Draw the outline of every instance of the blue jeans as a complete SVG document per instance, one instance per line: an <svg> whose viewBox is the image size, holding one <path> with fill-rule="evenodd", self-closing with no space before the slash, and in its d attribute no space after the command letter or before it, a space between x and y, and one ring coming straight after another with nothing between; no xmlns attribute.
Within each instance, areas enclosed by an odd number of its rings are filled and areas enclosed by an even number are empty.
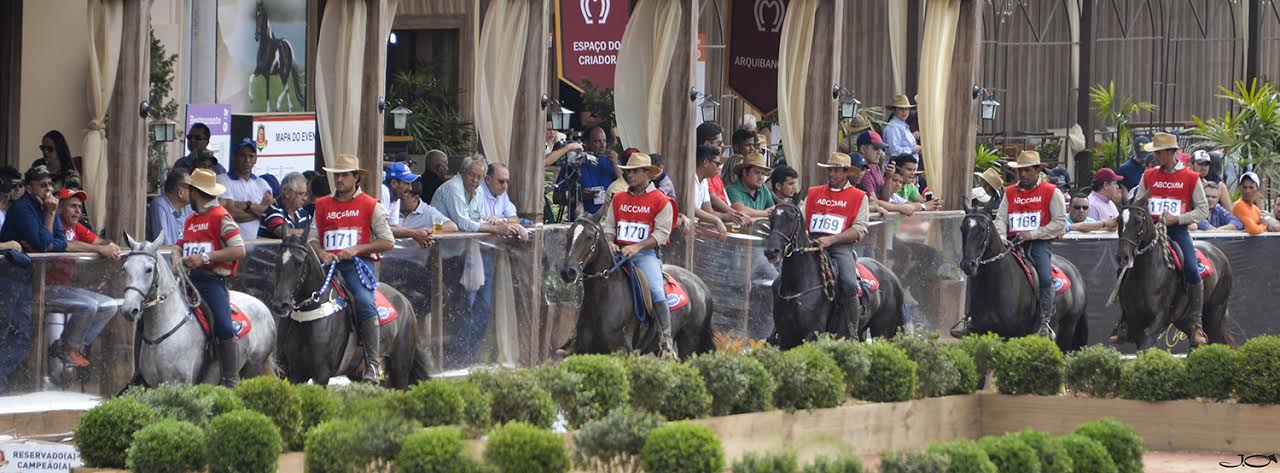
<svg viewBox="0 0 1280 473"><path fill-rule="evenodd" d="M646 280L650 294L655 305L660 304L666 304L665 283L663 276L662 263L658 257L654 249L647 249L639 252L632 256L631 261L635 266L644 276Z"/></svg>
<svg viewBox="0 0 1280 473"><path fill-rule="evenodd" d="M1051 269L1052 254L1049 240L1033 240L1026 244L1028 256L1037 273L1039 288L1053 288L1053 279Z"/></svg>
<svg viewBox="0 0 1280 473"><path fill-rule="evenodd" d="M1182 274L1184 283L1188 285L1192 285L1200 282L1199 266L1193 241L1188 230L1188 226L1183 225L1167 226L1167 233L1171 240L1178 244L1181 253L1180 257L1182 261Z"/></svg>
<svg viewBox="0 0 1280 473"><path fill-rule="evenodd" d="M225 279L208 270L198 269L190 271L189 275L191 281L199 293L212 314L205 314L212 319L214 337L221 341L233 340L236 331L232 325L229 295Z"/></svg>
<svg viewBox="0 0 1280 473"><path fill-rule="evenodd" d="M31 304L32 294L29 270L16 267L0 260L0 394L8 393L8 379L22 364L28 356L32 338Z"/></svg>
<svg viewBox="0 0 1280 473"><path fill-rule="evenodd" d="M119 310L120 301L92 291L69 286L51 285L46 288L46 296L48 303L46 312L61 312L70 316L65 331L61 337L69 347L82 351L105 327Z"/></svg>
<svg viewBox="0 0 1280 473"><path fill-rule="evenodd" d="M348 304L354 305L358 321L364 321L377 316L374 290L368 289L361 280L355 260L340 261L337 265L337 271L344 282L348 295ZM364 258L359 258L371 268L372 262Z"/></svg>

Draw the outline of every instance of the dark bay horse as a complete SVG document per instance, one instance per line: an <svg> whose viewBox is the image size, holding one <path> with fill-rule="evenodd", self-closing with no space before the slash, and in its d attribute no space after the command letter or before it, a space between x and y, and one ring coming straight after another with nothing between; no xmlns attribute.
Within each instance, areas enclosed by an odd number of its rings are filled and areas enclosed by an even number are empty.
<svg viewBox="0 0 1280 473"><path fill-rule="evenodd" d="M774 297L774 321L776 341L784 350L815 338L820 333L831 333L850 338L864 339L867 332L872 337L893 337L903 324L904 289L897 276L886 266L872 258L860 257L857 261L867 268L880 282L880 288L870 294L855 333L851 333L836 316L837 303L826 296L829 290L834 298L837 282L824 280L821 267L821 252L812 241L804 224L804 216L798 206L788 202L777 205L770 216L770 232L766 240L765 255L771 262L782 256L782 265L780 273L773 283Z"/></svg>
<svg viewBox="0 0 1280 473"><path fill-rule="evenodd" d="M994 197L985 207L970 208L966 205L966 214L961 222L962 250L960 268L968 278L967 287L968 313L972 323L972 333L995 333L1005 338L1018 337L1036 333L1040 325L1037 304L1038 291L1011 252L1016 251L1015 245L1006 245L998 234L991 216L1000 200ZM1087 303L1083 278L1073 263L1055 254L1052 260L1071 281L1071 287L1062 293L1055 295L1053 322L1057 345L1065 352L1085 346L1088 341L1086 309Z"/></svg>
<svg viewBox="0 0 1280 473"><path fill-rule="evenodd" d="M287 235L281 243L277 261L272 307L273 312L281 318L283 365L289 382L300 383L310 380L325 386L331 377L346 375L354 380L362 372L363 358L356 344L354 304L350 302L340 308L335 305L336 289L342 278L336 272L328 288L319 293L326 277L326 272L313 248L306 242L308 229L301 235ZM389 285L380 283L377 288L392 304L398 313L396 319L380 327L380 348L386 361L386 385L403 390L423 376L415 370L417 322L412 305L401 293Z"/></svg>
<svg viewBox="0 0 1280 473"><path fill-rule="evenodd" d="M1188 299L1180 271L1173 266L1173 254L1168 245L1169 240L1162 224L1158 225L1153 221L1145 198L1122 207L1117 229L1118 239L1117 263L1121 271L1115 295L1121 309L1121 319L1126 327L1124 341L1136 344L1139 350L1150 347L1164 330L1171 324L1187 335L1194 349L1194 340L1189 312ZM1235 344L1234 338L1230 332L1227 312L1232 283L1232 272L1229 260L1221 250L1208 242L1194 241L1196 248L1204 254L1214 268L1214 273L1203 278L1203 292L1202 322L1206 337L1210 343ZM1198 264L1198 262L1183 262L1183 264Z"/></svg>
<svg viewBox="0 0 1280 473"><path fill-rule="evenodd" d="M633 307L632 291L626 275L615 269L616 261L600 223L584 216L570 226L565 261L559 271L565 282L583 282L583 300L579 311L573 353L608 353L620 351L658 354L658 337L657 325L651 321L640 322ZM671 328L678 355L681 359L713 349L711 319L713 304L710 291L702 279L682 267L664 264L663 271L685 288L689 301L685 306L671 311Z"/></svg>
<svg viewBox="0 0 1280 473"><path fill-rule="evenodd" d="M294 56L291 44L287 39L275 37L272 33L266 10L262 1L258 1L255 10L255 29L254 38L258 43L255 68L248 78L248 89L249 102L253 101L253 80L255 76L262 76L264 80L266 111L271 111L271 100L270 81L273 76L278 76L283 86L281 94L276 98L276 111L293 111L293 98L289 94L289 80L292 76L294 93L300 105L304 103L302 80L294 66ZM281 105L282 100L287 101L287 108Z"/></svg>

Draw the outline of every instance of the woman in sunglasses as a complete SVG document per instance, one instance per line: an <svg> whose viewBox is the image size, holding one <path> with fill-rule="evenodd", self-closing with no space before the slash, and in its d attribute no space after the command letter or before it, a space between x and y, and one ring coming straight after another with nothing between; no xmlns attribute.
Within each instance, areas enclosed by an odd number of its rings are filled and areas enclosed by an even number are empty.
<svg viewBox="0 0 1280 473"><path fill-rule="evenodd" d="M54 192L64 188L79 190L82 186L80 175L73 162L65 137L58 130L51 130L43 136L39 148L43 156L34 162L32 167L44 166L50 174Z"/></svg>

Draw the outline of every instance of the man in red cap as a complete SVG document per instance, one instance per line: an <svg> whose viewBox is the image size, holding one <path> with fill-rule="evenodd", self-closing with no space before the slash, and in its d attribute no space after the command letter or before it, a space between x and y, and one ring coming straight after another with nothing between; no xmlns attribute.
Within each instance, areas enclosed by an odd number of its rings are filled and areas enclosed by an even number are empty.
<svg viewBox="0 0 1280 473"><path fill-rule="evenodd" d="M1088 198L1089 210L1088 217L1099 222L1105 222L1118 217L1118 209L1114 203L1122 197L1122 191L1118 183L1124 179L1109 168L1104 167L1098 170L1093 177L1091 187L1091 192Z"/></svg>
<svg viewBox="0 0 1280 473"><path fill-rule="evenodd" d="M76 263L69 259L53 261L48 268L46 296L48 311L63 313L70 317L60 338L50 347L50 354L69 364L79 367L89 366L90 362L84 355L85 348L105 327L119 310L120 301L95 292L72 286ZM58 216L64 230L67 252L95 253L104 258L119 260L121 250L108 240L101 238L80 222L87 196L86 192L61 189L55 195L59 201Z"/></svg>

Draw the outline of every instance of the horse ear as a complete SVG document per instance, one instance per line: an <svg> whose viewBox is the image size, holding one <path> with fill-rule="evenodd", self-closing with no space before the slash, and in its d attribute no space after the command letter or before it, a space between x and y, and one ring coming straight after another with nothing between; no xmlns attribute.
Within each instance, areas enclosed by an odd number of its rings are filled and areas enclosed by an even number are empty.
<svg viewBox="0 0 1280 473"><path fill-rule="evenodd" d="M136 251L141 250L141 244L133 239L129 233L126 231L122 233L124 233L124 239L127 245L131 250Z"/></svg>
<svg viewBox="0 0 1280 473"><path fill-rule="evenodd" d="M970 204L970 200L966 198L967 199L962 199L962 208L966 215L972 213L972 207Z"/></svg>
<svg viewBox="0 0 1280 473"><path fill-rule="evenodd" d="M313 225L306 225L301 235L301 242L306 243L309 239L310 233Z"/></svg>
<svg viewBox="0 0 1280 473"><path fill-rule="evenodd" d="M153 251L158 248L163 244L164 238L164 234L160 232L155 239L147 244L147 249Z"/></svg>

